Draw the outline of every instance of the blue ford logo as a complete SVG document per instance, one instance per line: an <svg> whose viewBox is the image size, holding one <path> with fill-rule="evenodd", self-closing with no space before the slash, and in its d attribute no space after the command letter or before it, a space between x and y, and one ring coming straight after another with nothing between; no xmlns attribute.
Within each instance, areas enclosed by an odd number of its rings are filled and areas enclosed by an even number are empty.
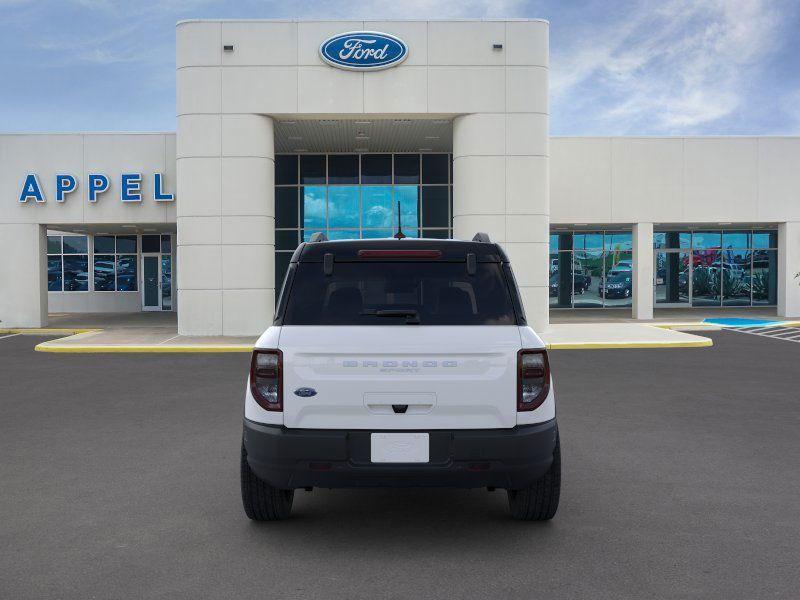
<svg viewBox="0 0 800 600"><path fill-rule="evenodd" d="M400 63L407 57L408 47L402 40L390 34L368 31L359 31L340 34L330 38L323 42L320 47L320 54L323 60L334 67L353 70L378 70L394 66Z"/></svg>
<svg viewBox="0 0 800 600"><path fill-rule="evenodd" d="M294 394L300 397L311 397L316 395L317 393L315 389L308 387L302 387L295 390Z"/></svg>

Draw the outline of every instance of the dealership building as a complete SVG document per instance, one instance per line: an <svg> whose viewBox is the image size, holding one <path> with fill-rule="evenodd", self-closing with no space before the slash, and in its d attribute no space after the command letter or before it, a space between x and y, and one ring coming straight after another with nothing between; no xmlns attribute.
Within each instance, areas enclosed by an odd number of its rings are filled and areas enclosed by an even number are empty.
<svg viewBox="0 0 800 600"><path fill-rule="evenodd" d="M471 239L479 230L503 245L511 260L531 325L542 329L553 311L602 307L636 319L652 319L661 307L756 307L787 318L800 316L800 179L800 137L550 137L548 133L548 22L537 20L485 20L477 21L188 21L177 24L177 133L0 134L0 327L46 326L49 312L177 311L179 333L187 335L255 335L271 322L276 295L294 248L319 230L332 239L392 237L401 219L403 232L410 237Z"/></svg>

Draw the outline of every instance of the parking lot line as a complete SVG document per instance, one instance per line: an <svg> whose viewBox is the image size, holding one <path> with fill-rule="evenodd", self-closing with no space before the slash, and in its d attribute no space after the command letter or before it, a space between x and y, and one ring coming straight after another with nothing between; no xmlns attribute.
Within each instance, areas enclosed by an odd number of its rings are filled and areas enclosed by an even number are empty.
<svg viewBox="0 0 800 600"><path fill-rule="evenodd" d="M737 327L725 328L730 331L775 339L800 343L800 328L793 326L775 326L771 327L745 328Z"/></svg>
<svg viewBox="0 0 800 600"><path fill-rule="evenodd" d="M14 333L12 334L0 336L0 340L7 338L16 337L14 336L22 335L18 333Z"/></svg>

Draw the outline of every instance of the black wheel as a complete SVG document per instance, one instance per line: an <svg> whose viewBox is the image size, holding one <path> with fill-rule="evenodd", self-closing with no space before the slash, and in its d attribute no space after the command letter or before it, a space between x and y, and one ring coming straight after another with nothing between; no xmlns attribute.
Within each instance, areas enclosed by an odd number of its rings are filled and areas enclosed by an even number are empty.
<svg viewBox="0 0 800 600"><path fill-rule="evenodd" d="M244 443L242 443L241 452L240 472L242 501L245 513L251 519L257 521L274 521L287 519L290 515L293 501L294 490L286 490L274 488L256 476L249 466Z"/></svg>
<svg viewBox="0 0 800 600"><path fill-rule="evenodd" d="M557 511L559 502L561 481L560 446L560 441L557 436L553 456L553 461L549 469L542 477L527 488L516 490L508 490L509 507L513 519L528 521L542 521L552 519Z"/></svg>

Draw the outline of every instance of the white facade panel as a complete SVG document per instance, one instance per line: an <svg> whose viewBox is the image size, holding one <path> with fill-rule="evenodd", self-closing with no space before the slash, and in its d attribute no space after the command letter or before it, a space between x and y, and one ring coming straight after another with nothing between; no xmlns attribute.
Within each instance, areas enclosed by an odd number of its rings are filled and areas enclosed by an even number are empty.
<svg viewBox="0 0 800 600"><path fill-rule="evenodd" d="M186 66L220 66L222 57L221 24L216 22L184 22L178 24L176 28L176 67L179 69Z"/></svg>
<svg viewBox="0 0 800 600"><path fill-rule="evenodd" d="M177 117L178 143L176 150L176 158L219 157L222 134L222 123L219 115L205 114L185 114Z"/></svg>
<svg viewBox="0 0 800 600"><path fill-rule="evenodd" d="M689 221L703 222L728 221L756 221L758 217L757 180L758 146L756 138L686 138L684 144L684 218ZM725 219L719 219L724 213Z"/></svg>
<svg viewBox="0 0 800 600"><path fill-rule="evenodd" d="M611 197L611 140L607 138L555 138L550 141L550 173L551 223L606 223L612 220Z"/></svg>
<svg viewBox="0 0 800 600"><path fill-rule="evenodd" d="M323 66L304 66L298 69L298 95L297 112L314 114L351 113L364 113L364 73L335 69L323 64Z"/></svg>
<svg viewBox="0 0 800 600"><path fill-rule="evenodd" d="M505 55L506 65L528 65L549 66L549 25L546 21L533 21L510 21L506 23L506 36Z"/></svg>
<svg viewBox="0 0 800 600"><path fill-rule="evenodd" d="M364 112L380 114L397 113L426 113L428 108L428 91L427 66L406 66L405 64L398 67L372 73L363 79L364 91Z"/></svg>
<svg viewBox="0 0 800 600"><path fill-rule="evenodd" d="M227 67L222 70L221 110L216 112L233 113L293 113L297 111L298 103L298 75L296 67L270 66L249 66L245 67Z"/></svg>
<svg viewBox="0 0 800 600"><path fill-rule="evenodd" d="M221 46L228 45L233 45L235 50L222 52L222 65L227 66L260 66L265 65L286 66L297 65L298 24L294 22L259 22L237 21L221 23Z"/></svg>
<svg viewBox="0 0 800 600"><path fill-rule="evenodd" d="M428 87L429 91L428 110L435 113L487 113L492 112L503 113L506 109L505 79L506 71L505 67L477 66L430 66L428 70Z"/></svg>
<svg viewBox="0 0 800 600"><path fill-rule="evenodd" d="M800 138L758 138L758 170L757 178L758 220L769 221L800 221Z"/></svg>
<svg viewBox="0 0 800 600"><path fill-rule="evenodd" d="M205 113L217 114L221 111L222 103L221 95L222 89L222 69L218 67L199 66L201 67L188 66L178 69L176 74L177 110L177 115Z"/></svg>
<svg viewBox="0 0 800 600"><path fill-rule="evenodd" d="M683 140L679 138L612 138L611 143L611 154L613 162L611 173L611 192L612 196L611 221L630 223L641 221L660 222L680 222L684 220L683 194Z"/></svg>
<svg viewBox="0 0 800 600"><path fill-rule="evenodd" d="M461 22L431 21L428 26L429 39L434 41L428 45L428 59L430 65L445 66L461 65L468 66L505 66L506 55L502 52L493 48L493 44L505 44L505 35L506 23L501 21L483 21Z"/></svg>

